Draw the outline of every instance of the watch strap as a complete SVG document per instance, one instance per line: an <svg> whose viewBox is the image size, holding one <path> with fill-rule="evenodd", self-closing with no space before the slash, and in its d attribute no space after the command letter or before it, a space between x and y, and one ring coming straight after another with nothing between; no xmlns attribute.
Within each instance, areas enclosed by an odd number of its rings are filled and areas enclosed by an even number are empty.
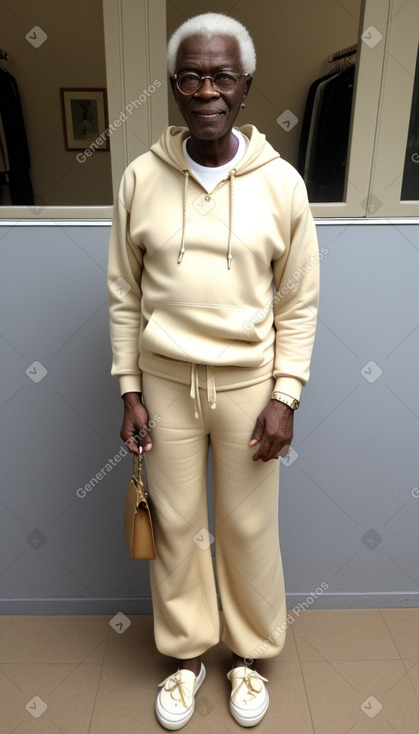
<svg viewBox="0 0 419 734"><path fill-rule="evenodd" d="M271 399L276 400L285 404L289 406L293 410L297 410L300 404L299 400L279 391L273 391L271 394Z"/></svg>

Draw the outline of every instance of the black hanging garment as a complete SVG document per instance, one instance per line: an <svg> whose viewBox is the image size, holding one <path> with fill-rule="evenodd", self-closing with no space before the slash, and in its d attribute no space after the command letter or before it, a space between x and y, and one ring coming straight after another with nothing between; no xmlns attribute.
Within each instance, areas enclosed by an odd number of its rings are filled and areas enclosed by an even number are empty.
<svg viewBox="0 0 419 734"><path fill-rule="evenodd" d="M406 150L403 180L401 194L401 201L419 199L419 102L419 49L418 49L411 111Z"/></svg>
<svg viewBox="0 0 419 734"><path fill-rule="evenodd" d="M34 196L29 172L30 166L29 151L19 94L16 81L12 75L0 66L0 182L8 184L11 203L15 205L34 205Z"/></svg>
<svg viewBox="0 0 419 734"><path fill-rule="evenodd" d="M332 78L332 76L338 73L337 71L333 71L315 81L310 86L306 101L304 114L300 136L297 169L299 171L300 175L304 177L306 156L311 124L312 122L314 104L317 90L319 86L322 82Z"/></svg>
<svg viewBox="0 0 419 734"><path fill-rule="evenodd" d="M314 82L309 91L300 140L298 168L306 183L310 202L332 202L343 201L348 150L354 80L355 65L351 65L342 71L330 74Z"/></svg>

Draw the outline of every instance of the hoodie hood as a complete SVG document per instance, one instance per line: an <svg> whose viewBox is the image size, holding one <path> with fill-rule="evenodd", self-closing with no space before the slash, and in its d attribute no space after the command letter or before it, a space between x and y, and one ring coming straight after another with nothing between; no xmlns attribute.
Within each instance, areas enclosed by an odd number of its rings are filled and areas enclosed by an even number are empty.
<svg viewBox="0 0 419 734"><path fill-rule="evenodd" d="M280 157L279 153L266 141L266 136L258 131L255 126L249 124L235 128L249 139L249 145L245 154L235 169L237 176L246 173L250 172ZM151 151L174 168L182 172L186 169L188 165L183 153L182 147L184 140L191 136L188 128L177 126L170 126L161 136L159 140L151 147Z"/></svg>
<svg viewBox="0 0 419 734"><path fill-rule="evenodd" d="M246 125L237 128L249 141L248 147L243 157L236 166L229 171L227 178L220 181L214 190L224 184L228 179L230 189L229 194L229 223L226 250L227 268L231 270L232 256L231 242L234 218L234 177L249 173L262 166L266 165L280 156L266 140L265 135L259 132L254 125ZM184 187L182 233L181 242L177 263L181 264L185 251L186 227L188 216L188 193L189 179L193 174L183 153L183 143L191 135L187 127L170 126L161 136L157 143L151 147L151 151L166 163L183 174L184 178Z"/></svg>

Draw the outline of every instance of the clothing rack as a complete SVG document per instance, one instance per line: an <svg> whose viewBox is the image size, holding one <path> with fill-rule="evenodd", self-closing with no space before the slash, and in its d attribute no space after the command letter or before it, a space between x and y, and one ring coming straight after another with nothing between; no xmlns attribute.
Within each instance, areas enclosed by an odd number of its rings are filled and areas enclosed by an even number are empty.
<svg viewBox="0 0 419 734"><path fill-rule="evenodd" d="M357 43L342 49L328 56L328 62L331 63L350 56L357 52Z"/></svg>

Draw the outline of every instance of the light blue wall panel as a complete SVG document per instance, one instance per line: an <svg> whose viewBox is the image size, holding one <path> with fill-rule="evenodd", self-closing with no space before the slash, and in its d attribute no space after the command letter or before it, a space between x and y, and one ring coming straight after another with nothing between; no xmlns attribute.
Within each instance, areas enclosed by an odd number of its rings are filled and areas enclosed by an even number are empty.
<svg viewBox="0 0 419 734"><path fill-rule="evenodd" d="M0 613L138 613L151 611L147 563L130 560L122 534L123 499L132 464L119 437L122 407L117 384L109 375L110 355L105 277L109 226L61 226L0 226L0 342L1 364L0 405L1 440L0 449ZM419 264L419 226L410 224L350 224L318 225L320 245L328 250L322 260L321 308L310 382L303 392L301 409L296 413L294 451L289 462L282 462L279 523L289 608L298 603L322 607L412 606L418 604L419 580L417 529L419 521L418 378L419 336L418 282ZM76 493L100 472L102 477L84 498ZM328 589L316 598L309 594L322 585Z"/></svg>

